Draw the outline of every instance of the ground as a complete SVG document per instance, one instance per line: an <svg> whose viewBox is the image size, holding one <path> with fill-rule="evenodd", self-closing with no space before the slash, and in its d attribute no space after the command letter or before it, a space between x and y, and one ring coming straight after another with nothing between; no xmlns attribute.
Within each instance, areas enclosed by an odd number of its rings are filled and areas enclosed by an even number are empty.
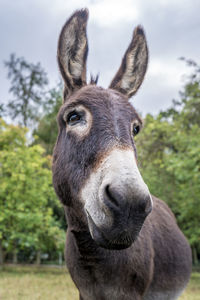
<svg viewBox="0 0 200 300"><path fill-rule="evenodd" d="M0 270L0 300L69 300L78 300L78 293L65 267L37 267L19 266L15 267L11 266L7 266ZM200 273L196 272L193 272L190 282L186 290L183 295L178 299L182 300L200 300Z"/></svg>

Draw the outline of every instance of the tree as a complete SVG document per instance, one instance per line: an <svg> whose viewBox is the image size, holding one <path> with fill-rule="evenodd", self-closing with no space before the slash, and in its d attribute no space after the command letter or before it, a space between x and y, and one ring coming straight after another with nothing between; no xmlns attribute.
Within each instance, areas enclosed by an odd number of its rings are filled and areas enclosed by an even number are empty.
<svg viewBox="0 0 200 300"><path fill-rule="evenodd" d="M162 120L161 116L154 117L150 115L147 115L144 122L144 128L141 132L136 139L136 143L137 147L139 164L145 181L150 188L151 193L161 198L167 202L171 207L176 198L176 188L174 178L174 176L170 175L166 172L166 166L165 162L166 158L170 152L176 151L176 145L171 141L170 137L176 133L176 128L166 120Z"/></svg>
<svg viewBox="0 0 200 300"><path fill-rule="evenodd" d="M52 186L50 166L50 157L45 157L43 148L39 145L27 146L26 139L26 135L27 129L18 126L8 125L2 119L0 122L0 163L1 167L0 174L0 255L1 263L6 253L12 252L16 263L17 253L20 249L33 248L38 254L38 262L41 251L49 251L52 249L62 249L64 244L64 231L60 229L60 223L54 218L52 209L49 205L49 202L59 205Z"/></svg>
<svg viewBox="0 0 200 300"><path fill-rule="evenodd" d="M161 112L162 117L168 120L171 119L176 120L177 117L182 119L182 125L188 130L192 124L196 124L200 127L200 117L199 119L200 113L200 66L194 61L190 59L186 59L182 56L181 60L185 61L188 67L192 68L192 72L188 75L184 75L185 83L183 90L179 92L180 98L179 100L173 100L173 106L164 112Z"/></svg>
<svg viewBox="0 0 200 300"><path fill-rule="evenodd" d="M27 127L33 125L35 121L37 122L39 118L39 113L43 103L44 99L44 88L48 83L46 72L41 67L40 63L35 64L27 62L23 57L18 57L17 58L15 54L11 54L9 60L5 62L5 66L7 67L8 71L8 77L11 81L11 86L9 92L13 95L13 99L8 102L7 109L7 113L14 119L18 118L19 124Z"/></svg>
<svg viewBox="0 0 200 300"><path fill-rule="evenodd" d="M200 129L200 68L195 62L187 61L189 65L194 68L192 75L188 76L184 87L180 94L180 99L173 102L173 106L166 111L163 111L155 117L147 115L145 121L145 127L137 139L138 150L143 176L149 186L152 193L160 197L169 204L176 216L179 225L187 237L193 250L193 262L197 261L197 253L200 253L200 230L199 226L200 214L200 203L199 201L200 195Z"/></svg>
<svg viewBox="0 0 200 300"><path fill-rule="evenodd" d="M59 83L57 87L51 89L46 96L46 102L44 110L45 112L44 116L39 120L38 126L34 131L34 133L37 137L36 143L40 143L44 148L46 150L46 154L51 155L52 155L53 149L54 146L57 138L58 133L57 118L56 118L60 107L62 103L62 87L60 83Z"/></svg>
<svg viewBox="0 0 200 300"><path fill-rule="evenodd" d="M6 111L5 106L2 102L0 105L0 118L2 118L5 114L5 109Z"/></svg>
<svg viewBox="0 0 200 300"><path fill-rule="evenodd" d="M37 127L34 131L34 135L38 138L35 139L34 144L41 144L46 151L46 155L52 155L54 146L55 145L58 133L57 119L57 115L60 108L62 104L62 91L63 87L61 82L59 82L57 87L50 89L46 96L46 103L44 108L45 114L40 120ZM55 203L49 203L53 210L54 217L58 220L61 225L61 228L66 229L66 222L63 208L55 204Z"/></svg>

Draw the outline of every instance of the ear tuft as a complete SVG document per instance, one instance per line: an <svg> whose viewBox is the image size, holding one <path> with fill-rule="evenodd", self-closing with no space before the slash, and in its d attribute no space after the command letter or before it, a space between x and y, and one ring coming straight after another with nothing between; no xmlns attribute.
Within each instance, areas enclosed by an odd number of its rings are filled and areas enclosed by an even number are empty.
<svg viewBox="0 0 200 300"><path fill-rule="evenodd" d="M148 61L148 50L145 35L143 28L140 25L135 28L131 42L124 56L120 67L117 73L111 83L109 88L115 89L124 94L128 96L129 98L136 93L138 89L143 81L146 72Z"/></svg>
<svg viewBox="0 0 200 300"><path fill-rule="evenodd" d="M143 28L141 25L139 25L135 28L134 32L133 37L134 35L134 34L139 35L145 36Z"/></svg>
<svg viewBox="0 0 200 300"><path fill-rule="evenodd" d="M93 85L97 85L99 77L99 73L95 76L91 74L90 77L90 84Z"/></svg>
<svg viewBox="0 0 200 300"><path fill-rule="evenodd" d="M75 14L80 18L81 18L85 21L83 22L87 22L88 17L89 13L89 10L86 8L82 8L84 9L79 10L74 13Z"/></svg>

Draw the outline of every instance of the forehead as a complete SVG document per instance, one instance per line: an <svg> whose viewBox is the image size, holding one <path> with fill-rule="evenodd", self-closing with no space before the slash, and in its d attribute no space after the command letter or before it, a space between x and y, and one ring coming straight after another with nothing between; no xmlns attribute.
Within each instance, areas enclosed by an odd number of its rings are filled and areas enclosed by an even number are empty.
<svg viewBox="0 0 200 300"><path fill-rule="evenodd" d="M142 123L141 119L132 105L128 102L128 98L122 94L114 90L110 89L105 89L94 85L90 85L82 88L75 93L68 99L66 101L62 106L61 111L65 110L68 108L75 107L80 104L86 107L92 112L98 111L102 114L105 112L108 113L110 112L115 114L124 115L131 119L138 119L139 122Z"/></svg>

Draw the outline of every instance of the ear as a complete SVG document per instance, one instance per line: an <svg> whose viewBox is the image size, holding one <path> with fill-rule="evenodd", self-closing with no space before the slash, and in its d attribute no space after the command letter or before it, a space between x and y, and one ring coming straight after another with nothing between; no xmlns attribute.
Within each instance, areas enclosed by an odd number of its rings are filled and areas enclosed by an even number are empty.
<svg viewBox="0 0 200 300"><path fill-rule="evenodd" d="M76 11L67 21L63 27L59 38L58 45L58 49L57 56L59 68L65 84L64 89L64 95L70 94L81 87L86 84L86 64L88 49L88 44L87 39L86 28L88 17L88 9L81 9L83 10Z"/></svg>
<svg viewBox="0 0 200 300"><path fill-rule="evenodd" d="M147 44L144 32L142 26L137 26L134 31L132 40L124 56L120 67L117 73L111 83L109 88L118 90L120 92L128 96L129 98L136 93L142 82L144 78L146 72L148 61L148 51Z"/></svg>

